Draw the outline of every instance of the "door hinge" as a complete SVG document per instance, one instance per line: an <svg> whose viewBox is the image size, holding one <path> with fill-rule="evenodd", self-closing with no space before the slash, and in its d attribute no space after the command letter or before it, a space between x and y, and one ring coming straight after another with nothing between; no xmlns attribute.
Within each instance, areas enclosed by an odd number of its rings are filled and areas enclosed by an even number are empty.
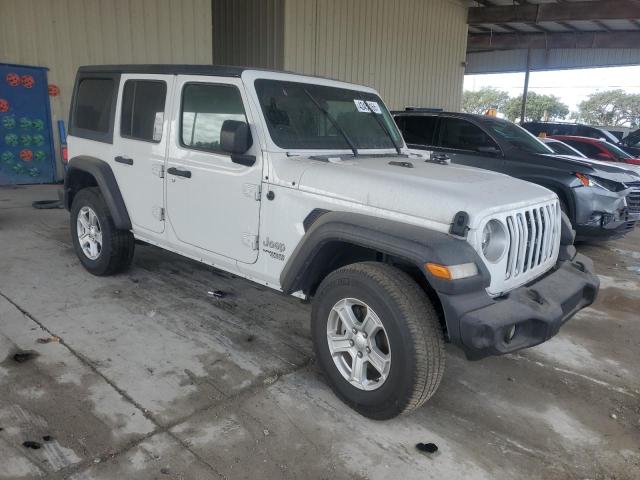
<svg viewBox="0 0 640 480"><path fill-rule="evenodd" d="M152 173L160 178L164 178L165 176L165 170L164 165L154 164L156 165L152 165Z"/></svg>
<svg viewBox="0 0 640 480"><path fill-rule="evenodd" d="M243 184L243 191L244 195L248 197L253 198L257 201L261 201L261 192L262 188L261 185L259 185L247 183Z"/></svg>
<svg viewBox="0 0 640 480"><path fill-rule="evenodd" d="M253 250L258 250L259 248L259 236L254 234L247 233L243 233L242 236L242 240L245 245L250 247Z"/></svg>
<svg viewBox="0 0 640 480"><path fill-rule="evenodd" d="M155 218L159 221L164 221L165 219L165 211L164 207L154 206L152 210L152 213L154 217Z"/></svg>

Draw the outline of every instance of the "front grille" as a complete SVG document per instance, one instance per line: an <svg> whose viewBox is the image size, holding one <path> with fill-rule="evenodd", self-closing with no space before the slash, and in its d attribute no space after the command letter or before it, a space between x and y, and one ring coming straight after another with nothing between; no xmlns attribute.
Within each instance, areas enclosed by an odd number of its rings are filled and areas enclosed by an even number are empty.
<svg viewBox="0 0 640 480"><path fill-rule="evenodd" d="M505 280L515 280L545 264L555 256L560 234L560 212L558 203L554 202L549 204L524 210L508 215L506 221L510 240L506 265Z"/></svg>
<svg viewBox="0 0 640 480"><path fill-rule="evenodd" d="M631 187L631 191L627 198L627 205L630 212L636 213L640 213L640 182L634 182L632 183L628 183L627 186Z"/></svg>

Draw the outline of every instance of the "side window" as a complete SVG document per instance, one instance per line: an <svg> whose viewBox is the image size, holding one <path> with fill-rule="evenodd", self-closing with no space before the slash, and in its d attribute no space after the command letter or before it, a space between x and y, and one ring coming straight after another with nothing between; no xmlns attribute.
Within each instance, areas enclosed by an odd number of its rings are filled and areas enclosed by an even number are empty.
<svg viewBox="0 0 640 480"><path fill-rule="evenodd" d="M121 111L121 123L120 132L121 136L134 139L153 142L161 142L166 94L166 83L161 81L141 80L127 80L124 87Z"/></svg>
<svg viewBox="0 0 640 480"><path fill-rule="evenodd" d="M488 135L480 128L465 120L453 118L442 118L441 125L440 144L442 147L455 149L477 151L481 151L485 148L499 150L498 146L489 135Z"/></svg>
<svg viewBox="0 0 640 480"><path fill-rule="evenodd" d="M425 145L433 145L435 131L437 123L437 117L431 116L406 116L402 117L399 117L404 119L404 125L400 127L402 130L405 140L408 144Z"/></svg>
<svg viewBox="0 0 640 480"><path fill-rule="evenodd" d="M598 147L594 145L589 143L570 140L564 141L575 148L586 156L590 158L595 158L601 152Z"/></svg>
<svg viewBox="0 0 640 480"><path fill-rule="evenodd" d="M184 85L182 97L181 124L181 145L191 148L217 153L222 153L220 146L220 136L222 125L225 120L247 121L241 96L237 87L230 85L221 85L194 83Z"/></svg>
<svg viewBox="0 0 640 480"><path fill-rule="evenodd" d="M80 80L78 87L74 104L73 123L73 127L98 133L105 134L109 133L115 84L114 80L110 78L85 78Z"/></svg>

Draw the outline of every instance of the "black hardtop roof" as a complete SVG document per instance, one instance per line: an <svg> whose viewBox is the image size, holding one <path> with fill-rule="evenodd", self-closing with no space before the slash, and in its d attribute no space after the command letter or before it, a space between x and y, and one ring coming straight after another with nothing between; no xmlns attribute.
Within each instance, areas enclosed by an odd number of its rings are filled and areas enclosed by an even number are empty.
<svg viewBox="0 0 640 480"><path fill-rule="evenodd" d="M390 113L394 116L424 116L447 117L466 118L464 119L475 120L480 122L485 121L501 121L506 122L507 120L495 117L484 115L459 112L439 111L404 110L400 110L398 111L393 111Z"/></svg>
<svg viewBox="0 0 640 480"><path fill-rule="evenodd" d="M200 75L223 76L240 77L243 71L250 69L246 67L213 65L173 64L123 64L121 65L88 65L79 67L79 72L84 73L96 72L103 73L137 73L160 74L187 74Z"/></svg>

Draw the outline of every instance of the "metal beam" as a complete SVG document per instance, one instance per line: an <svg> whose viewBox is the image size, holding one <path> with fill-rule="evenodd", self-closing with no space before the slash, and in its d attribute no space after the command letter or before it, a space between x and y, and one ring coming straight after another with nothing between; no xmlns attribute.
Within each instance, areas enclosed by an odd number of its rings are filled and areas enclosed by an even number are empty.
<svg viewBox="0 0 640 480"><path fill-rule="evenodd" d="M497 33L490 34L469 33L466 52L523 49L580 48L632 48L637 49L640 44L640 31L617 31L613 32L581 32L549 33Z"/></svg>
<svg viewBox="0 0 640 480"><path fill-rule="evenodd" d="M468 17L468 24L489 23L497 24L519 22L529 23L570 21L575 20L588 20L586 21L640 18L640 0L599 0L597 1L583 1L556 3L529 4L508 6L490 6L469 8Z"/></svg>

